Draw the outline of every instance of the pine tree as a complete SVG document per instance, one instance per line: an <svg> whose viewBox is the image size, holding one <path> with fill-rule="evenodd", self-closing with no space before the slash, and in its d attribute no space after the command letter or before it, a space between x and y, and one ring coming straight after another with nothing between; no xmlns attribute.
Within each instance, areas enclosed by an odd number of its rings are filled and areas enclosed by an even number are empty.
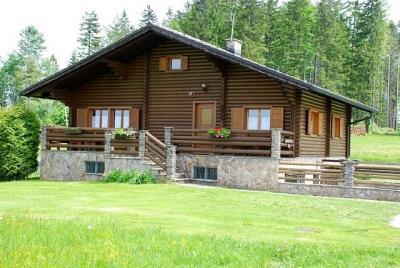
<svg viewBox="0 0 400 268"><path fill-rule="evenodd" d="M69 66L74 64L79 61L79 59L78 54L76 50L75 49L72 53L68 63Z"/></svg>
<svg viewBox="0 0 400 268"><path fill-rule="evenodd" d="M321 86L342 94L343 87L347 82L347 69L345 64L349 53L349 39L346 21L343 15L345 11L344 6L340 0L321 0L317 6L316 36L315 41L316 51L314 63L314 73L313 82Z"/></svg>
<svg viewBox="0 0 400 268"><path fill-rule="evenodd" d="M45 58L42 62L41 66L42 72L42 76L45 77L49 76L59 71L59 67L56 59L54 55L52 54L49 58Z"/></svg>
<svg viewBox="0 0 400 268"><path fill-rule="evenodd" d="M91 12L85 12L84 16L82 17L82 21L80 25L80 35L78 39L79 45L78 54L79 58L83 58L88 56L95 52L101 48L101 38L100 33L101 31L98 17L94 10Z"/></svg>
<svg viewBox="0 0 400 268"><path fill-rule="evenodd" d="M166 27L169 27L174 17L174 15L173 11L170 6L167 11L165 19L163 21L162 25Z"/></svg>
<svg viewBox="0 0 400 268"><path fill-rule="evenodd" d="M116 16L114 20L112 25L109 26L107 30L105 44L110 44L115 42L119 40L127 35L133 31L133 26L131 25L126 12L124 9L121 14Z"/></svg>
<svg viewBox="0 0 400 268"><path fill-rule="evenodd" d="M157 17L155 13L151 8L148 4L142 13L142 18L139 23L140 27L144 26L150 23L151 23L155 24L159 22L158 21Z"/></svg>
<svg viewBox="0 0 400 268"><path fill-rule="evenodd" d="M27 57L34 58L32 59L38 60L41 56L44 50L45 50L43 34L38 31L34 26L30 25L29 26L23 29L20 34L20 40L18 44L18 51L21 56L26 58Z"/></svg>

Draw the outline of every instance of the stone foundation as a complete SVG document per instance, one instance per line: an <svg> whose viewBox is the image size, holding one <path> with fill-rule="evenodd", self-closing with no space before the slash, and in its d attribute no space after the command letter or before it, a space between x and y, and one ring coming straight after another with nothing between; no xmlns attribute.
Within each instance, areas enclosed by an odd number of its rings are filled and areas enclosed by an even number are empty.
<svg viewBox="0 0 400 268"><path fill-rule="evenodd" d="M89 174L85 173L85 161L100 161L105 163L105 173L114 169L134 169L145 170L146 168L142 163L142 162L139 158L127 157L116 157L106 158L103 152L75 151L57 151L45 150L41 152L40 171L40 175L41 179L46 180L72 181L89 180L97 180L102 179L103 175L101 174Z"/></svg>
<svg viewBox="0 0 400 268"><path fill-rule="evenodd" d="M273 188L273 185L277 183L278 171L278 160L273 158L259 157L226 156L204 155L199 155L179 154L177 157L177 167L180 172L184 172L187 177L193 178L193 166L217 167L218 169L217 185L236 188L258 190L269 190Z"/></svg>

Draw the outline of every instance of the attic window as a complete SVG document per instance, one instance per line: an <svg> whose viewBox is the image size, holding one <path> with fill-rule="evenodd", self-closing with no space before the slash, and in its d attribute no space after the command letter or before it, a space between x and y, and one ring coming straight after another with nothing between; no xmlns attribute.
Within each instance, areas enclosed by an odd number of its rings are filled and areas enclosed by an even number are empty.
<svg viewBox="0 0 400 268"><path fill-rule="evenodd" d="M161 57L159 60L159 70L162 71L183 71L188 69L188 56L176 55L175 56L171 56Z"/></svg>

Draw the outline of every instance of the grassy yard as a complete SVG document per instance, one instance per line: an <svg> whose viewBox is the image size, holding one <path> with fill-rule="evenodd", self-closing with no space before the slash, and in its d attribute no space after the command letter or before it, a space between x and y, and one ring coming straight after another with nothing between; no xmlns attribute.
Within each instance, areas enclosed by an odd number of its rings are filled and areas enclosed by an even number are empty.
<svg viewBox="0 0 400 268"><path fill-rule="evenodd" d="M365 136L352 136L351 141L351 158L361 160L364 162L385 163L400 163L400 135L391 135L369 134Z"/></svg>
<svg viewBox="0 0 400 268"><path fill-rule="evenodd" d="M264 192L241 191L218 188L199 188L175 185L125 185L93 183L24 181L18 182L0 183L0 267L58 267L162 267L181 266L212 267L219 266L242 267L312 267L377 267L400 266L400 229L391 228L388 223L395 215L400 214L400 203L394 203L289 195Z"/></svg>

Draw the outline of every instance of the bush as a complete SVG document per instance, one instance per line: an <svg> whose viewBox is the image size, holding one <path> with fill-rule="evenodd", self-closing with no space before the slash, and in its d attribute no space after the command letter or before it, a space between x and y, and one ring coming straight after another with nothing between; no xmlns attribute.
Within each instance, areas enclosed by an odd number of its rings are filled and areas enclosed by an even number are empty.
<svg viewBox="0 0 400 268"><path fill-rule="evenodd" d="M4 108L0 110L0 181L4 181L24 179L37 170L38 164L37 160L39 145L39 132L40 124L37 116L33 113L20 108Z"/></svg>
<svg viewBox="0 0 400 268"><path fill-rule="evenodd" d="M104 179L104 182L109 183L120 183L141 184L147 184L156 183L156 180L154 176L150 171L130 170L113 170L107 174Z"/></svg>

